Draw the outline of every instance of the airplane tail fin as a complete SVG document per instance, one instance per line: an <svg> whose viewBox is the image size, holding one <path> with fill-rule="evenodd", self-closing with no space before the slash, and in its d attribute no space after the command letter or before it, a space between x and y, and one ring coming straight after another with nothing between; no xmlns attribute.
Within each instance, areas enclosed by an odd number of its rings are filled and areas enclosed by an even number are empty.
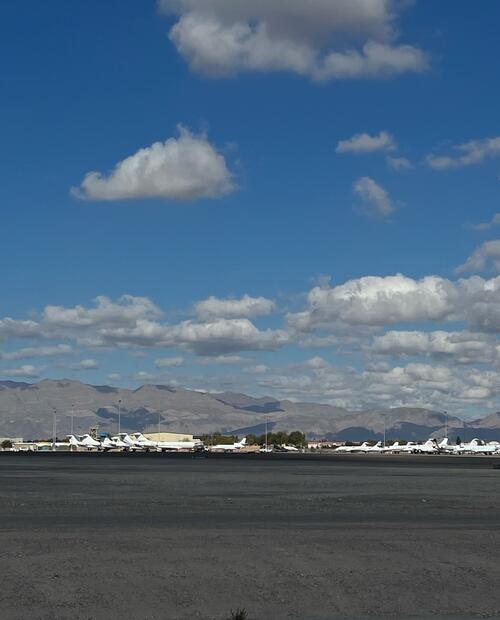
<svg viewBox="0 0 500 620"><path fill-rule="evenodd" d="M245 446L247 441L246 437L244 437L239 443L239 445L244 446Z"/></svg>

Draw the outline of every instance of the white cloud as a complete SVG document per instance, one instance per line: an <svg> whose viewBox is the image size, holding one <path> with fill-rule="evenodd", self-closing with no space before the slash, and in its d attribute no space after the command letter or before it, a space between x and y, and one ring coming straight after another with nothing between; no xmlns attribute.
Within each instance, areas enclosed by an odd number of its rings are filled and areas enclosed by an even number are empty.
<svg viewBox="0 0 500 620"><path fill-rule="evenodd" d="M236 355L215 355L209 357L203 358L199 360L199 363L203 365L215 365L213 364L222 365L238 365L248 363L250 359Z"/></svg>
<svg viewBox="0 0 500 620"><path fill-rule="evenodd" d="M0 338L4 339L27 338L35 338L40 336L40 325L36 321L28 320L18 320L7 317L0 320Z"/></svg>
<svg viewBox="0 0 500 620"><path fill-rule="evenodd" d="M119 373L112 373L107 376L108 380L113 381L121 381L122 377Z"/></svg>
<svg viewBox="0 0 500 620"><path fill-rule="evenodd" d="M354 183L353 188L354 193L359 196L364 206L364 210L370 213L384 217L388 216L393 212L395 208L389 195L385 189L369 177L361 177Z"/></svg>
<svg viewBox="0 0 500 620"><path fill-rule="evenodd" d="M86 175L79 188L73 188L73 193L80 198L105 201L126 199L157 198L181 201L190 201L195 199L220 197L233 191L234 187L231 174L226 164L225 159L207 139L205 135L195 135L183 127L179 127L179 138L170 138L165 143L157 142L149 147L141 149L131 156L119 162L107 177L98 172L91 172Z"/></svg>
<svg viewBox="0 0 500 620"><path fill-rule="evenodd" d="M471 141L454 147L455 155L438 155L430 154L425 158L428 165L436 170L442 170L462 167L480 164L487 158L500 156L500 137L489 138Z"/></svg>
<svg viewBox="0 0 500 620"><path fill-rule="evenodd" d="M424 70L428 63L426 55L420 49L407 45L393 45L396 32L394 26L397 4L391 0L300 0L185 0L159 0L160 9L179 18L170 31L170 39L193 70L214 77L226 76L246 71L288 71L320 80L347 78L388 76L405 72L419 72Z"/></svg>
<svg viewBox="0 0 500 620"><path fill-rule="evenodd" d="M307 311L287 315L292 328L304 331L337 323L343 323L349 325L384 325L402 322L429 321L443 321L455 311L454 301L455 287L451 282L436 276L429 276L417 281L399 274L385 277L367 276L333 287L314 287L307 295Z"/></svg>
<svg viewBox="0 0 500 620"><path fill-rule="evenodd" d="M6 377L15 378L38 378L42 370L32 365L24 365L17 368L0 370L0 374Z"/></svg>
<svg viewBox="0 0 500 620"><path fill-rule="evenodd" d="M136 373L135 373L131 376L132 380L137 381L153 382L158 380L158 379L157 375L144 371L140 371Z"/></svg>
<svg viewBox="0 0 500 620"><path fill-rule="evenodd" d="M427 356L445 359L447 358L452 362L464 364L477 363L492 363L499 359L499 349L497 343L489 335L466 332L448 332L439 330L430 332L416 331L390 331L380 336L375 337L369 351L378 354L400 356Z"/></svg>
<svg viewBox="0 0 500 620"><path fill-rule="evenodd" d="M95 308L86 308L80 305L70 308L66 308L59 306L46 306L43 313L43 323L48 328L61 329L86 329L92 327L101 327L121 325L134 325L138 319L157 319L163 316L162 312L150 299L143 297L136 297L129 295L124 295L115 302L104 296L98 296L95 300Z"/></svg>
<svg viewBox="0 0 500 620"><path fill-rule="evenodd" d="M72 352L71 346L63 344L52 346L27 347L16 351L4 353L0 352L0 359L11 360L17 360L34 358L45 357L53 357L61 355L68 354Z"/></svg>
<svg viewBox="0 0 500 620"><path fill-rule="evenodd" d="M161 358L155 360L155 366L158 368L181 367L180 366L184 365L184 361L185 361L183 357L170 357L168 358Z"/></svg>
<svg viewBox="0 0 500 620"><path fill-rule="evenodd" d="M485 242L479 246L463 265L460 266L455 270L459 273L467 272L482 271L491 265L496 271L500 271L500 240L494 240Z"/></svg>
<svg viewBox="0 0 500 620"><path fill-rule="evenodd" d="M480 231L487 230L500 225L500 213L496 213L489 222L486 222L474 225L473 228Z"/></svg>
<svg viewBox="0 0 500 620"><path fill-rule="evenodd" d="M391 151L396 149L396 145L393 136L387 132L382 131L377 135L372 136L366 133L362 133L356 134L349 139L339 141L336 148L336 153L343 153L362 154L380 151Z"/></svg>
<svg viewBox="0 0 500 620"><path fill-rule="evenodd" d="M82 359L75 367L74 365L74 369L83 370L95 370L99 368L97 361L93 359Z"/></svg>
<svg viewBox="0 0 500 620"><path fill-rule="evenodd" d="M388 166L394 170L399 171L409 170L414 168L413 164L405 157L395 157L387 156L386 161Z"/></svg>
<svg viewBox="0 0 500 620"><path fill-rule="evenodd" d="M252 297L246 294L241 298L237 299L233 298L220 299L212 296L195 304L195 311L199 319L203 321L208 321L217 318L250 318L263 315L268 315L275 311L276 307L274 301L261 297Z"/></svg>
<svg viewBox="0 0 500 620"><path fill-rule="evenodd" d="M348 281L337 286L314 287L307 295L307 306L305 311L287 314L289 327L296 332L307 332L319 329L327 329L335 333L346 334L346 326L361 328L392 325L399 323L443 322L460 321L467 323L471 331L500 333L500 277L487 280L477 276L460 279L455 282L436 276L427 276L417 280L398 274L384 277L370 276Z"/></svg>
<svg viewBox="0 0 500 620"><path fill-rule="evenodd" d="M173 345L180 346L199 355L218 355L240 351L277 350L289 342L289 336L285 331L268 329L260 330L247 319L218 319L211 322L199 323L188 321L183 322L169 329L166 335L169 342Z"/></svg>
<svg viewBox="0 0 500 620"><path fill-rule="evenodd" d="M252 366L245 369L245 373L246 372L250 374L257 374L255 375L263 374L269 372L270 369L268 365L262 364L258 364L253 366Z"/></svg>

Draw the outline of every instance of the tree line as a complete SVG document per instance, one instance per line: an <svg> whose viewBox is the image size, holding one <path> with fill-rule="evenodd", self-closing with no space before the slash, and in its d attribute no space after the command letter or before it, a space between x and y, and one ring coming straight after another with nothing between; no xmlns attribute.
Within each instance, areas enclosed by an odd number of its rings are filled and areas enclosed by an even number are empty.
<svg viewBox="0 0 500 620"><path fill-rule="evenodd" d="M292 445L299 448L306 447L307 443L305 434L300 431L293 431L289 433L280 431L276 432L269 432L267 435L267 445ZM238 441L238 437L234 435L231 436L216 433L212 434L205 434L200 437L204 444L209 446L214 445L226 445L234 443ZM266 443L266 435L246 434L247 445L259 445L264 446Z"/></svg>

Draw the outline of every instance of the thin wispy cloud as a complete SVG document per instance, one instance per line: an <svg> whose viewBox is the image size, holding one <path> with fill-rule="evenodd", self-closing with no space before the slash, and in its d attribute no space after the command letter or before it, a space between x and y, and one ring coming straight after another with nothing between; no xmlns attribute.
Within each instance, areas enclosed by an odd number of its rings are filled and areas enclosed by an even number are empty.
<svg viewBox="0 0 500 620"><path fill-rule="evenodd" d="M353 192L361 201L362 205L362 209L365 213L379 216L385 218L392 214L395 209L395 207L387 191L379 184L370 177L361 177L353 184Z"/></svg>

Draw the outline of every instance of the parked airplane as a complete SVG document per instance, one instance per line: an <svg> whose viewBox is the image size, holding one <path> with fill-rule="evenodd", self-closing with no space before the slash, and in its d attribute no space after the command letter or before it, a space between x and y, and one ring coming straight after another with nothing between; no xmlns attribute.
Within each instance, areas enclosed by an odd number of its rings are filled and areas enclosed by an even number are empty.
<svg viewBox="0 0 500 620"><path fill-rule="evenodd" d="M229 444L218 444L210 447L211 450L218 450L231 452L240 450L241 449L246 445L246 437L245 437L240 441L235 443Z"/></svg>
<svg viewBox="0 0 500 620"><path fill-rule="evenodd" d="M153 441L147 438L140 432L136 432L129 435L129 436L136 445L146 450L156 450L158 446L158 442Z"/></svg>
<svg viewBox="0 0 500 620"><path fill-rule="evenodd" d="M378 453L383 452L382 442L380 441L373 445L367 445L363 450L364 453Z"/></svg>
<svg viewBox="0 0 500 620"><path fill-rule="evenodd" d="M157 449L160 451L166 451L164 452L173 451L190 450L194 450L201 447L202 445L200 441L158 441L157 444Z"/></svg>
<svg viewBox="0 0 500 620"><path fill-rule="evenodd" d="M419 444L412 446L412 452L417 453L428 454L439 453L439 448L436 440L431 438L424 443L423 444Z"/></svg>
<svg viewBox="0 0 500 620"><path fill-rule="evenodd" d="M100 442L94 439L88 434L85 434L81 436L70 435L68 436L69 442L72 447L81 448L85 448L89 450L95 449L99 449L101 446Z"/></svg>
<svg viewBox="0 0 500 620"><path fill-rule="evenodd" d="M362 452L369 446L368 442L365 442L360 445L347 446L347 445L337 447L335 451L337 453L347 453Z"/></svg>

